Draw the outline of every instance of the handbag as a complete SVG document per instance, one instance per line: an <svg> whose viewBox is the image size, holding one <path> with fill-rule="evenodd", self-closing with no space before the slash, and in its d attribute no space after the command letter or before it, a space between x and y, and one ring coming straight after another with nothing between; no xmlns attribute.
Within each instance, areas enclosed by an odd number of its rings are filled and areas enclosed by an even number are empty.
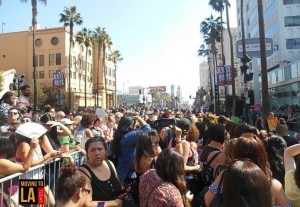
<svg viewBox="0 0 300 207"><path fill-rule="evenodd" d="M210 207L221 207L223 203L223 197L221 193L221 188L225 172L227 171L225 169L223 173L221 176L221 178L219 184L217 188L217 193L214 197L210 205Z"/></svg>

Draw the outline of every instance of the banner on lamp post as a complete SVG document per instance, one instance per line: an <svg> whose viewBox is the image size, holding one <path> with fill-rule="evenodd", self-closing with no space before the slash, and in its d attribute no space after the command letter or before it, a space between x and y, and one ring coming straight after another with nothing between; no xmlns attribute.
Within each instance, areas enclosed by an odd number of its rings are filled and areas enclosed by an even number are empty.
<svg viewBox="0 0 300 207"><path fill-rule="evenodd" d="M62 73L53 73L53 88L64 88L65 86L65 75Z"/></svg>
<svg viewBox="0 0 300 207"><path fill-rule="evenodd" d="M220 85L225 85L225 74L226 76L226 85L232 85L232 76L233 72L231 66L218 66L217 69L217 84Z"/></svg>

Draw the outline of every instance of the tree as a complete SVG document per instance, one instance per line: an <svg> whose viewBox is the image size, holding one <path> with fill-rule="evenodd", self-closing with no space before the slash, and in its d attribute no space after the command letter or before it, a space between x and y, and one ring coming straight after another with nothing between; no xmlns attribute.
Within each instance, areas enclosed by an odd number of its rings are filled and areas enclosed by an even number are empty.
<svg viewBox="0 0 300 207"><path fill-rule="evenodd" d="M115 105L117 102L116 98L117 96L117 92L116 94L117 90L117 63L123 60L123 57L122 59L121 54L119 50L115 50L110 52L112 53L109 55L108 60L112 61L114 63L115 73Z"/></svg>
<svg viewBox="0 0 300 207"><path fill-rule="evenodd" d="M97 106L99 106L99 80L100 62L101 53L103 46L103 44L107 35L105 28L97 27L93 32L93 42L97 47L98 54L97 55L98 59L97 60L97 76L96 82L97 95L96 93ZM103 55L105 55L104 53ZM104 76L104 73L103 74Z"/></svg>
<svg viewBox="0 0 300 207"><path fill-rule="evenodd" d="M77 33L76 37L76 41L80 44L84 44L86 48L85 67L85 87L84 91L85 95L85 109L87 106L87 66L88 60L87 62L88 53L88 49L91 45L92 47L93 35L92 30L86 28L82 28L82 30Z"/></svg>
<svg viewBox="0 0 300 207"><path fill-rule="evenodd" d="M230 29L229 24L228 6L230 6L229 2L226 0L210 0L209 3L209 4L215 11L220 12L221 21L223 24L223 12L226 4L227 27L227 28L230 40L231 58L231 66L232 70L234 67L233 62L233 53L232 38ZM225 61L224 48L224 38L223 27L222 25L221 32L221 50L223 66L227 63ZM224 81L225 97L227 97L227 79L225 69L224 71ZM226 100L225 102L225 107L227 113L228 110L228 106ZM232 82L233 88L235 91L234 80L234 76Z"/></svg>
<svg viewBox="0 0 300 207"><path fill-rule="evenodd" d="M37 0L31 0L32 10L32 25L33 43L32 41L33 51L32 57L33 63L33 71L34 89L34 100L33 113L36 114L37 106L37 91L36 74L36 63L35 46L35 27L37 24L37 13L38 15L37 8ZM45 6L48 0L39 0L39 2L43 3ZM22 0L20 1L26 3L29 1L27 0Z"/></svg>
<svg viewBox="0 0 300 207"><path fill-rule="evenodd" d="M221 18L219 17L218 16L215 20L212 14L210 15L212 16L205 18L205 20L200 23L200 33L204 34L203 35L204 40L207 45L210 45L210 50L213 56L214 64L213 63L214 69L214 76L213 74L214 79L213 79L215 82L215 71L217 64L217 58L216 54L217 54L216 42L220 42L221 38L220 33L222 26ZM215 106L218 107L218 103L217 105L218 100L218 96L216 93L217 90L218 92L217 86L214 81L215 89L214 93L215 95L215 99L214 97L215 102ZM216 108L216 112L218 113L218 108Z"/></svg>
<svg viewBox="0 0 300 207"><path fill-rule="evenodd" d="M200 99L199 100L201 106L203 104L203 100L204 96L205 96L209 93L202 87L196 92L196 99Z"/></svg>
<svg viewBox="0 0 300 207"><path fill-rule="evenodd" d="M102 47L103 56L102 57L103 70L104 76L105 89L105 93L106 99L105 97L106 103L106 108L108 108L107 93L107 78L106 80L107 71L105 61L106 63L105 59L106 55L106 48L111 48L109 47L113 44L112 43L110 36L106 33L104 33L104 37Z"/></svg>
<svg viewBox="0 0 300 207"><path fill-rule="evenodd" d="M69 46L68 67L69 78L68 83L68 89L69 93L68 102L68 107L70 111L71 109L71 74L72 58L71 54L73 39L73 33L74 25L80 25L84 22L83 21L81 16L79 12L78 14L77 11L76 6L70 6L69 8L67 7L62 11L64 12L60 14L60 17L59 22L64 24L65 27L69 26L70 30Z"/></svg>

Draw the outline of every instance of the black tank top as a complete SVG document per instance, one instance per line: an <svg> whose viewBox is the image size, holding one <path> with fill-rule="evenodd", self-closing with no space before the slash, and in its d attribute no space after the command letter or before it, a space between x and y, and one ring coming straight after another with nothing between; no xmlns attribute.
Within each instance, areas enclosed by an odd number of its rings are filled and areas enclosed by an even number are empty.
<svg viewBox="0 0 300 207"><path fill-rule="evenodd" d="M212 152L217 151L219 152L220 150L216 148L211 147L207 145L202 149L202 151L200 157L200 161L203 162L208 162L207 157L208 159L209 154Z"/></svg>
<svg viewBox="0 0 300 207"><path fill-rule="evenodd" d="M89 172L91 176L91 178L90 176L93 193L92 198L93 201L100 201L98 200L104 201L113 200L117 198L121 193L122 189L120 181L118 180L112 167L110 162L107 160L105 160L109 167L110 173L111 171L111 176L108 180L104 181L99 180L97 177L89 167L85 164L84 164L80 167L82 167L86 168ZM85 172L81 170L83 172L86 174Z"/></svg>

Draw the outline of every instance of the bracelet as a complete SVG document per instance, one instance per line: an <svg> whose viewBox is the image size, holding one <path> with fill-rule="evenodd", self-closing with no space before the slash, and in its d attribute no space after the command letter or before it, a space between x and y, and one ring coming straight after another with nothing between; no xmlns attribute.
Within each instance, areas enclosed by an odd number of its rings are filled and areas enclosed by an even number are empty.
<svg viewBox="0 0 300 207"><path fill-rule="evenodd" d="M181 146L182 145L181 141L180 143L176 143L176 146Z"/></svg>
<svg viewBox="0 0 300 207"><path fill-rule="evenodd" d="M181 139L180 141L177 142L176 140L176 144L181 144L182 143Z"/></svg>

